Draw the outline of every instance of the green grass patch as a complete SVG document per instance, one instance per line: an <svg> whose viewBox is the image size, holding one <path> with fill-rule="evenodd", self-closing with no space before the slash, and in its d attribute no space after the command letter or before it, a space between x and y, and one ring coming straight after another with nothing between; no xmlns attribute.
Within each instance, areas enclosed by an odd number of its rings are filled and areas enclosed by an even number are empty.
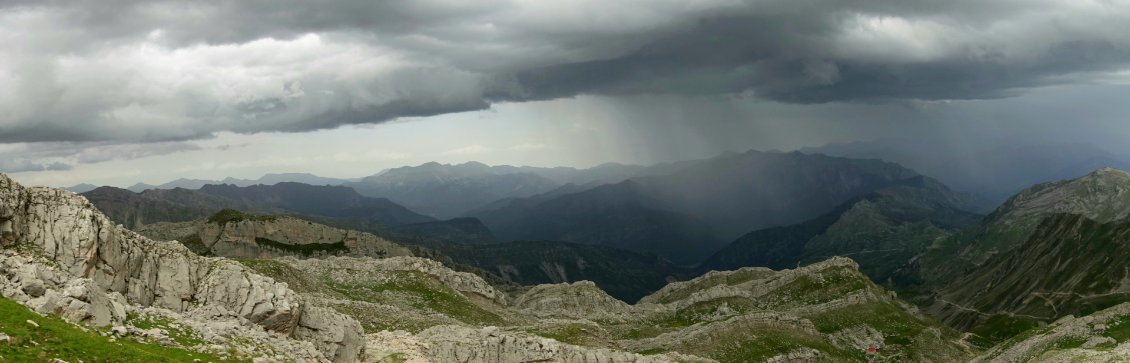
<svg viewBox="0 0 1130 363"><path fill-rule="evenodd" d="M747 332L735 332L726 339L712 341L709 348L699 353L722 362L759 362L775 356L803 348L810 348L823 352L828 355L831 361L839 362L854 361L865 361L864 353L843 350L835 347L820 337L793 330L768 328Z"/></svg>
<svg viewBox="0 0 1130 363"><path fill-rule="evenodd" d="M1054 345L1055 349L1072 349L1081 347L1088 339L1077 337L1069 337L1059 341Z"/></svg>
<svg viewBox="0 0 1130 363"><path fill-rule="evenodd" d="M126 318L131 324L138 328L147 330L155 328L160 329L166 332L170 339L184 347L194 347L204 344L190 327L179 324L168 318L148 316L142 317L132 314Z"/></svg>
<svg viewBox="0 0 1130 363"><path fill-rule="evenodd" d="M38 315L17 302L7 299L0 298L0 331L12 338L12 343L0 342L0 355L5 361L18 362L50 362L57 358L70 362L139 362L239 362L242 360L230 360L177 348L139 342L128 339L120 339L113 341L92 331L88 331L68 323L56 317L46 317ZM39 328L27 323L28 320L36 322Z"/></svg>
<svg viewBox="0 0 1130 363"><path fill-rule="evenodd" d="M889 346L912 346L916 341L916 337L925 329L929 327L928 323L924 322L910 314L900 307L889 303L872 303L861 305L857 305L828 311L807 317L821 333L829 334L857 326L868 326L882 333L884 337L884 343Z"/></svg>
<svg viewBox="0 0 1130 363"><path fill-rule="evenodd" d="M844 329L862 325L868 325L882 332L911 336L916 335L925 327L923 323L897 306L887 303L873 303L869 304L851 306L824 312L808 317L814 324L818 331L827 334L833 333Z"/></svg>
<svg viewBox="0 0 1130 363"><path fill-rule="evenodd" d="M841 268L824 272L817 276L803 275L768 294L759 300L768 302L767 308L800 305L811 305L824 303L841 298L850 293L868 288L872 284L866 277L853 270Z"/></svg>
<svg viewBox="0 0 1130 363"><path fill-rule="evenodd" d="M386 281L371 283L344 283L326 282L327 286L333 291L351 300L386 304L399 304L406 301L411 308L436 312L448 316L465 323L476 325L499 325L505 322L503 318L474 304L467 298L431 277L419 272L393 272Z"/></svg>
<svg viewBox="0 0 1130 363"><path fill-rule="evenodd" d="M208 218L208 222L223 225L231 222L235 222L251 220L256 221L273 221L278 218L274 216L259 216L241 212L237 210L225 208L214 214Z"/></svg>
<svg viewBox="0 0 1130 363"><path fill-rule="evenodd" d="M659 301L663 303L668 303L684 299L688 297L695 292L704 290L714 286L727 285L731 286L758 279L764 278L773 274L773 272L765 270L748 268L727 272L717 273L710 276L701 277L693 281L664 297Z"/></svg>
<svg viewBox="0 0 1130 363"><path fill-rule="evenodd" d="M990 358L994 358L1000 353L1005 351L1006 349L1037 335L1045 334L1052 330L1053 326L1049 325L1039 327L1035 327L1016 334L1002 343L996 344L997 350Z"/></svg>
<svg viewBox="0 0 1130 363"><path fill-rule="evenodd" d="M403 353L394 353L381 359L375 362L378 363L402 363L407 362L407 356Z"/></svg>
<svg viewBox="0 0 1130 363"><path fill-rule="evenodd" d="M280 242L265 238L260 237L256 237L255 240L258 245L276 249L287 252L300 254L306 256L323 253L326 254L337 254L350 251L343 241L332 243L289 244Z"/></svg>
<svg viewBox="0 0 1130 363"><path fill-rule="evenodd" d="M1039 326L1040 322L1034 319L1022 317L1017 317L1005 315L995 315L970 331L976 335L989 345L993 345L1007 340ZM978 346L982 343L978 341Z"/></svg>
<svg viewBox="0 0 1130 363"><path fill-rule="evenodd" d="M310 278L306 273L291 266L285 263L274 260L262 259L237 259L238 262L260 274L270 277L279 282L287 283L289 288L300 293L323 293L330 292L322 282Z"/></svg>
<svg viewBox="0 0 1130 363"><path fill-rule="evenodd" d="M1106 330L1104 331L1103 336L1109 337L1115 339L1119 344L1130 340L1130 316L1122 316L1118 321L1108 326Z"/></svg>
<svg viewBox="0 0 1130 363"><path fill-rule="evenodd" d="M698 302L678 310L673 314L663 319L657 321L658 325L666 327L684 327L693 325L701 322L710 321L716 318L724 318L721 313L726 313L730 316L742 314L750 311L757 310L752 301L748 299L736 297L728 297L711 300ZM724 311L723 306L730 311Z"/></svg>

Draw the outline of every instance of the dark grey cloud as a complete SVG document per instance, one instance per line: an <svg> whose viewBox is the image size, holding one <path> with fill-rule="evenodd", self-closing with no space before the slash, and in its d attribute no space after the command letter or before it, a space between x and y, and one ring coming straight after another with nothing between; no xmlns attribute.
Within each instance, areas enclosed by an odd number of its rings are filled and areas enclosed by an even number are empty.
<svg viewBox="0 0 1130 363"><path fill-rule="evenodd" d="M0 172L11 173L42 171L63 171L73 169L73 166L57 162L53 163L42 163L31 160L23 159L16 159L14 160L0 160Z"/></svg>
<svg viewBox="0 0 1130 363"><path fill-rule="evenodd" d="M249 133L273 131L296 132L488 108L492 102L542 100L589 94L617 96L660 94L692 97L730 95L794 104L988 99L1015 96L1036 87L1093 82L1130 65L1130 3L1109 0L953 1L856 0L554 1L499 0L481 1L428 0L356 1L113 1L89 2L6 1L0 7L0 90L0 143L35 142L156 142L205 138L222 131Z"/></svg>
<svg viewBox="0 0 1130 363"><path fill-rule="evenodd" d="M70 170L78 165L104 162L114 160L129 160L146 157L201 149L198 145L186 142L165 142L122 144L107 142L86 142L82 143L66 142L39 142L32 143L0 144L0 172L11 173L34 171L53 171Z"/></svg>
<svg viewBox="0 0 1130 363"><path fill-rule="evenodd" d="M1050 30L1042 28L1055 21L1085 21L1041 17L1010 19L1004 13L1001 22L1015 21L1005 31L1026 32L997 41L977 38L993 35L995 24L978 24L976 19L956 18L948 13L929 14L918 8L903 14L922 18L901 18L896 14L852 12L850 8L832 12L806 11L794 14L756 13L702 19L687 29L656 39L621 57L552 65L519 71L513 76L523 93L512 95L514 99L549 99L585 93L608 94L670 93L691 95L743 93L785 103L808 103L903 100L984 99L1014 96L1027 88L1092 80L1108 72L1126 69L1130 63L1130 42L1116 35L1130 31L1130 8L1112 8L1120 22L1098 20L1092 29ZM868 41L853 45L852 30L876 36L908 37L903 45L896 41ZM930 31L926 34L914 34L917 28ZM945 37L937 45L931 37ZM886 11L900 11L895 6Z"/></svg>

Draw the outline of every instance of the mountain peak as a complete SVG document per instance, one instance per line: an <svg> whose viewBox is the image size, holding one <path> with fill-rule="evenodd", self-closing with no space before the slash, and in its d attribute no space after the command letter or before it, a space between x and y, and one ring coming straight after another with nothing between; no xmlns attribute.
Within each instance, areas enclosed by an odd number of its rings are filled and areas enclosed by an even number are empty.
<svg viewBox="0 0 1130 363"><path fill-rule="evenodd" d="M1023 191L1012 197L993 214L994 219L1001 220L1009 217L1038 215L1042 216L1052 213L1067 213L1080 214L1101 222L1124 218L1130 216L1130 173L1120 170L1107 167L1075 179L1039 184Z"/></svg>
<svg viewBox="0 0 1130 363"><path fill-rule="evenodd" d="M475 161L469 161L462 164L460 165L466 167L485 168L489 168L490 166L481 162Z"/></svg>
<svg viewBox="0 0 1130 363"><path fill-rule="evenodd" d="M1130 178L1130 173L1122 170L1110 167L1103 167L1087 175L1087 177L1111 177L1126 178Z"/></svg>

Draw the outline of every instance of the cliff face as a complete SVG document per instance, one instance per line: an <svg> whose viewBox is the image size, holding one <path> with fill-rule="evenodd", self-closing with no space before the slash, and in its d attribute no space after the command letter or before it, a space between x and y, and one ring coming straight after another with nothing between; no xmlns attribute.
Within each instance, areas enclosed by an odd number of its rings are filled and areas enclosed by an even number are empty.
<svg viewBox="0 0 1130 363"><path fill-rule="evenodd" d="M176 313L207 307L230 313L233 317L246 319L268 331L284 336L291 336L314 343L326 357L349 362L361 354L362 347L359 341L346 341L349 336L360 336L360 330L355 321L329 312L316 316L310 313L303 299L284 284L254 273L234 261L197 256L178 243L150 240L113 223L84 198L68 191L45 188L25 188L0 174L0 239L4 247L40 257L30 262L57 271L58 276L45 279L25 274L18 282L31 287L16 299L43 297L41 290L63 290L63 281L89 281L83 286L87 291L74 299L92 306L93 311L115 311L107 296L117 294L128 304L163 309ZM96 314L89 322L100 324L119 322L126 317L115 314ZM7 266L9 272L23 263Z"/></svg>
<svg viewBox="0 0 1130 363"><path fill-rule="evenodd" d="M271 217L264 218L201 223L198 234L201 243L215 255L234 258L265 258L287 256L337 255L342 254L380 258L396 256L412 256L409 249L368 233L339 229L291 217Z"/></svg>

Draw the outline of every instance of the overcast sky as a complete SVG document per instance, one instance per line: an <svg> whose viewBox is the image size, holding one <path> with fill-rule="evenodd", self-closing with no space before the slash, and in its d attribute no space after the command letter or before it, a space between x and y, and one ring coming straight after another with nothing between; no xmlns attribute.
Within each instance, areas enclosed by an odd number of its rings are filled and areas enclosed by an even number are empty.
<svg viewBox="0 0 1130 363"><path fill-rule="evenodd" d="M336 177L359 177L385 168L430 161L589 166L608 161L642 163L709 156L727 150L787 150L828 143L889 137L942 139L954 142L1081 141L1129 154L1130 37L1130 0L961 0L939 1L875 0L588 0L192 1L180 2L100 1L0 1L0 170L26 183L65 186L83 182L124 186L139 182L159 183L178 178L257 177L266 172L309 172Z"/></svg>

